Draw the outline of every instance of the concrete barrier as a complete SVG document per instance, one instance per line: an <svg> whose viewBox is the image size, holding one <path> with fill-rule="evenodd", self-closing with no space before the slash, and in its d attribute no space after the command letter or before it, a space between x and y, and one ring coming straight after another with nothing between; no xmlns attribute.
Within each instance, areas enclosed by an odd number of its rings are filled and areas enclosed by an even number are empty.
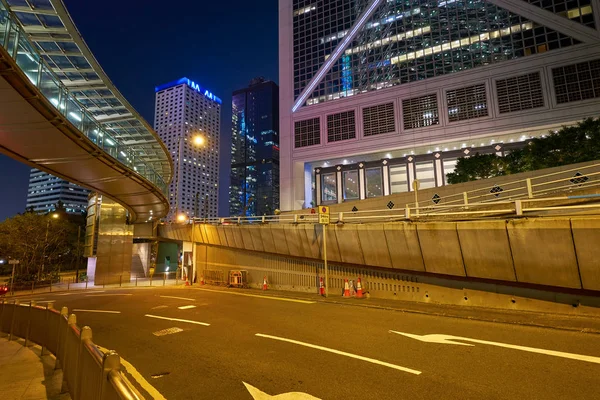
<svg viewBox="0 0 600 400"><path fill-rule="evenodd" d="M327 257L328 261L335 262L342 262L339 245L338 246L336 231L335 233L336 225L332 225L327 228ZM323 235L323 226L319 226L316 231L318 235Z"/></svg>
<svg viewBox="0 0 600 400"><path fill-rule="evenodd" d="M284 229L285 229L284 225L268 225L271 232L273 238L274 248L275 251L269 251L271 252L275 252L279 254L290 255L286 238Z"/></svg>
<svg viewBox="0 0 600 400"><path fill-rule="evenodd" d="M227 246L230 247L235 248L237 247L232 225L228 225L228 226L223 227L227 242Z"/></svg>
<svg viewBox="0 0 600 400"><path fill-rule="evenodd" d="M423 260L416 228L417 224L407 223L389 223L383 225L386 239L386 243L392 264L393 268L417 271L425 271Z"/></svg>
<svg viewBox="0 0 600 400"><path fill-rule="evenodd" d="M305 252L308 257L315 259L322 259L322 252L321 254L322 244L321 227L317 225L309 224L299 225L305 230L306 245Z"/></svg>
<svg viewBox="0 0 600 400"><path fill-rule="evenodd" d="M244 248L247 250L251 250L251 251L255 250L254 247L251 235L250 236L250 231L247 226L242 229L239 229L242 239Z"/></svg>
<svg viewBox="0 0 600 400"><path fill-rule="evenodd" d="M345 263L361 265L365 263L363 252L359 238L356 225L350 224L344 225L335 225L331 226L335 232L338 246L340 250L341 261Z"/></svg>
<svg viewBox="0 0 600 400"><path fill-rule="evenodd" d="M502 220L498 221L483 221L461 222L457 223L457 230L461 248L467 276L470 277L503 280L508 281L516 281L510 245L507 232L506 221Z"/></svg>
<svg viewBox="0 0 600 400"><path fill-rule="evenodd" d="M254 248L255 251L261 252L265 251L265 250L262 239L260 230L264 228L261 226L249 226L245 228L248 230L248 231L250 235Z"/></svg>
<svg viewBox="0 0 600 400"><path fill-rule="evenodd" d="M222 246L227 246L228 244L228 242L226 234L223 226L220 225L216 227L219 239L220 242Z"/></svg>
<svg viewBox="0 0 600 400"><path fill-rule="evenodd" d="M417 225L417 231L426 271L432 273L460 276L466 276L462 254L459 241L455 222L432 222L430 223L422 223Z"/></svg>
<svg viewBox="0 0 600 400"><path fill-rule="evenodd" d="M202 224L205 240L205 243L209 243L213 245L221 245L221 243L219 235L215 226L204 224Z"/></svg>
<svg viewBox="0 0 600 400"><path fill-rule="evenodd" d="M232 225L228 228L233 232L233 236L236 248L243 249L245 248L241 232L240 226L236 225Z"/></svg>
<svg viewBox="0 0 600 400"><path fill-rule="evenodd" d="M302 242L300 236L300 229L298 225L286 224L284 230L289 252L291 256L300 257L304 257L305 252L302 246ZM303 235L304 233L303 229L302 231Z"/></svg>
<svg viewBox="0 0 600 400"><path fill-rule="evenodd" d="M582 288L580 280L569 219L541 219L522 219L509 221L507 226L517 279L521 282L570 288Z"/></svg>
<svg viewBox="0 0 600 400"><path fill-rule="evenodd" d="M383 224L369 224L367 225L356 225L356 228L360 242L360 246L364 259L364 263L367 265L391 268L393 267L391 257L388 248Z"/></svg>
<svg viewBox="0 0 600 400"><path fill-rule="evenodd" d="M584 289L600 291L600 219L580 218L571 218L571 227L582 284Z"/></svg>

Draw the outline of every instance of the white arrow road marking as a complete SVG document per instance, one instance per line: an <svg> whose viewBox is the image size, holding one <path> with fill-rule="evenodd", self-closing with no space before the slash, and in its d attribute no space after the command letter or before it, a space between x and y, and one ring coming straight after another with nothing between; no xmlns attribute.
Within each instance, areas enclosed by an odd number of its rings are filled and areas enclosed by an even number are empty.
<svg viewBox="0 0 600 400"><path fill-rule="evenodd" d="M295 344L332 353L345 356L379 365L385 366L391 368L405 372L411 373L416 375L420 375L421 371L416 370L381 361L374 359L337 350L303 342L285 338L257 333L256 336L277 340Z"/></svg>
<svg viewBox="0 0 600 400"><path fill-rule="evenodd" d="M450 344L468 346L474 346L470 344L455 342L455 340L469 341L475 343L484 344L512 349L564 358L600 364L600 357L596 357L550 350L502 343L455 336L440 334L418 335L406 333L390 330L389 332L401 335L425 342L431 343Z"/></svg>
<svg viewBox="0 0 600 400"><path fill-rule="evenodd" d="M76 312L82 312L101 313L119 314L122 312L118 311L102 310L98 310L80 309L74 309L71 311Z"/></svg>
<svg viewBox="0 0 600 400"><path fill-rule="evenodd" d="M194 305L187 305L185 306L181 306L177 308L181 310L196 308L196 306Z"/></svg>
<svg viewBox="0 0 600 400"><path fill-rule="evenodd" d="M210 324L202 322L189 320L174 318L165 317L147 314L144 316L148 317L173 321L182 322L206 326L210 326Z"/></svg>
<svg viewBox="0 0 600 400"><path fill-rule="evenodd" d="M267 400L271 399L284 400L322 400L318 398L303 392L293 392L285 393L273 396L261 391L245 382L243 383L253 398L255 400Z"/></svg>
<svg viewBox="0 0 600 400"><path fill-rule="evenodd" d="M123 366L126 372L130 374L141 387L150 395L152 399L157 400L166 400L166 398L155 388L145 380L143 376L128 362L124 358L120 357L121 366ZM109 350L100 346L96 345L102 352L107 353L109 352ZM127 379L124 375L123 378Z"/></svg>

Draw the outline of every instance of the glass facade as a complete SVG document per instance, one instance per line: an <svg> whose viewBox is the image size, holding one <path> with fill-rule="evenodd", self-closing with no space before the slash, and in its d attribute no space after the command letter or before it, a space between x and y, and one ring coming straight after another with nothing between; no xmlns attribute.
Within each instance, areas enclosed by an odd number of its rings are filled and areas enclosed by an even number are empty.
<svg viewBox="0 0 600 400"><path fill-rule="evenodd" d="M279 115L278 86L273 82L259 78L252 81L248 87L233 93L232 102L232 136L230 193L229 210L230 216L251 216L272 215L279 206Z"/></svg>
<svg viewBox="0 0 600 400"><path fill-rule="evenodd" d="M36 169L32 169L30 175L27 199L26 209L39 213L47 213L56 210L57 204L61 202L66 212L70 214L81 214L86 212L88 201L89 190L88 190L45 172Z"/></svg>
<svg viewBox="0 0 600 400"><path fill-rule="evenodd" d="M313 104L434 77L569 46L578 41L483 0L413 0L409 1L384 1L362 27L330 70L325 73L314 91L305 104ZM293 0L294 99L297 99L319 69L348 34L361 13L368 7L370 0ZM593 15L588 0L563 2L551 1L556 12L588 26L593 26ZM543 6L547 3L531 0L533 4Z"/></svg>

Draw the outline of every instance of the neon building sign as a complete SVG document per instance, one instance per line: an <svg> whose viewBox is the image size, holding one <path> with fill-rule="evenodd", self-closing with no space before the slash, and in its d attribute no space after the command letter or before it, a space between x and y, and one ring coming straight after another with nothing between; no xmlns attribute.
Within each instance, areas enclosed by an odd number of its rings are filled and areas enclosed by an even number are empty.
<svg viewBox="0 0 600 400"><path fill-rule="evenodd" d="M218 97L208 90L203 88L195 82L185 77L175 81L155 87L155 93L181 84L186 84L192 89L203 95L209 99L219 104L222 104L222 100Z"/></svg>

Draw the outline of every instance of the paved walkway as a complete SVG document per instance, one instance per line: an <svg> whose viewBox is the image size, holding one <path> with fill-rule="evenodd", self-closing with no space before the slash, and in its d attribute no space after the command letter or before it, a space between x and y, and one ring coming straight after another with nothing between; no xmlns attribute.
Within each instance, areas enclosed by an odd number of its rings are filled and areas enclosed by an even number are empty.
<svg viewBox="0 0 600 400"><path fill-rule="evenodd" d="M67 394L60 394L62 379L62 370L54 371L54 356L48 355L40 356L40 346L23 347L23 340L9 342L6 334L0 334L0 399L5 400L40 400L44 399L61 400L67 400L71 397Z"/></svg>

